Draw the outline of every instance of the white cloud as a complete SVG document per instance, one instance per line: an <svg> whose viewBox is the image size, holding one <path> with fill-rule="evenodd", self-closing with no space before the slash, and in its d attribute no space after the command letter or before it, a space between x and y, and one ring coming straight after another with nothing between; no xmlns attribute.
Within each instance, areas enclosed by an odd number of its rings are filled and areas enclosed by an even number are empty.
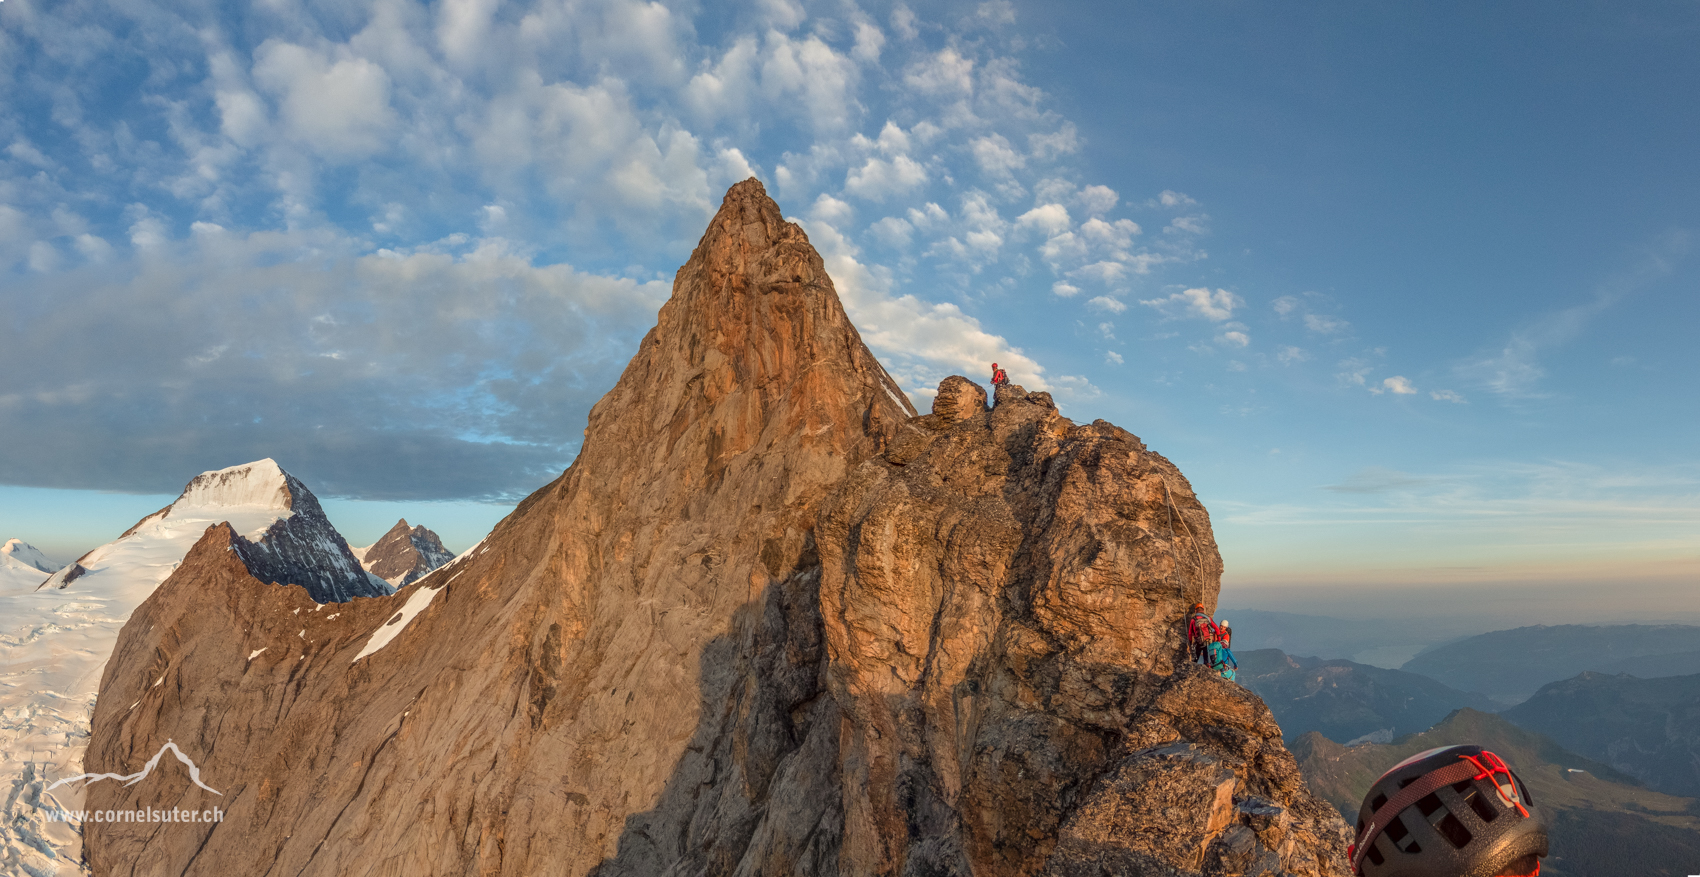
<svg viewBox="0 0 1700 877"><path fill-rule="evenodd" d="M932 202L928 202L921 208L908 208L907 215L910 223L919 228L929 229L940 227L949 222L950 216L939 204Z"/></svg>
<svg viewBox="0 0 1700 877"><path fill-rule="evenodd" d="M767 35L767 56L761 65L761 84L769 100L775 103L787 99L799 99L817 134L827 134L847 129L858 104L852 93L858 77L855 61L848 56L838 54L815 35L798 41L772 31Z"/></svg>
<svg viewBox="0 0 1700 877"><path fill-rule="evenodd" d="M914 40L918 38L917 17L905 4L900 3L895 6L891 15L891 22L893 30L904 40Z"/></svg>
<svg viewBox="0 0 1700 877"><path fill-rule="evenodd" d="M438 21L436 32L439 47L447 58L456 63L465 66L477 59L490 28L492 15L499 0L443 0L438 9Z"/></svg>
<svg viewBox="0 0 1700 877"><path fill-rule="evenodd" d="M1004 338L984 331L979 321L953 304L924 302L912 295L891 295L887 282L857 259L857 248L831 225L808 223L810 238L821 253L845 307L866 342L881 355L907 389L933 384L952 373L979 376L995 361L1001 363L1014 381L1030 390L1046 390L1084 397L1097 391L1083 379L1048 380L1043 367Z"/></svg>
<svg viewBox="0 0 1700 877"><path fill-rule="evenodd" d="M1054 132L1036 132L1028 135L1029 147L1034 157L1042 161L1052 160L1060 156L1077 152L1081 146L1075 124L1065 122Z"/></svg>
<svg viewBox="0 0 1700 877"><path fill-rule="evenodd" d="M1217 337L1218 343L1225 346L1238 347L1244 347L1248 346L1250 342L1249 336L1244 330L1232 330L1221 333Z"/></svg>
<svg viewBox="0 0 1700 877"><path fill-rule="evenodd" d="M98 236L85 233L77 236L74 240L74 245L81 255L90 262L97 264L105 263L113 257L114 250L106 240Z"/></svg>
<svg viewBox="0 0 1700 877"><path fill-rule="evenodd" d="M1285 295L1275 299L1272 303L1272 307L1278 315L1284 319L1291 315L1299 307L1299 300L1295 296Z"/></svg>
<svg viewBox="0 0 1700 877"><path fill-rule="evenodd" d="M1195 206L1198 202L1186 194L1170 190L1164 190L1155 201L1163 207L1169 208Z"/></svg>
<svg viewBox="0 0 1700 877"><path fill-rule="evenodd" d="M976 8L976 17L984 23L995 27L1014 23L1016 19L1015 6L1008 0L988 0Z"/></svg>
<svg viewBox="0 0 1700 877"><path fill-rule="evenodd" d="M882 128L876 144L877 148L886 155L907 154L911 148L910 138L899 126L888 120Z"/></svg>
<svg viewBox="0 0 1700 877"><path fill-rule="evenodd" d="M1303 319L1307 329L1318 334L1338 334L1350 328L1350 323L1332 316L1327 316L1312 314L1306 314Z"/></svg>
<svg viewBox="0 0 1700 877"><path fill-rule="evenodd" d="M1114 351L1105 351L1105 358L1106 364L1121 365L1124 363L1123 357Z"/></svg>
<svg viewBox="0 0 1700 877"><path fill-rule="evenodd" d="M884 33L872 22L864 21L856 24L854 46L851 52L852 57L867 64L877 64L885 41Z"/></svg>
<svg viewBox="0 0 1700 877"><path fill-rule="evenodd" d="M756 79L760 51L758 39L753 36L742 36L734 41L718 60L710 64L705 60L703 69L691 78L682 95L685 104L703 121L710 122L716 119L747 115L750 97L757 92Z"/></svg>
<svg viewBox="0 0 1700 877"><path fill-rule="evenodd" d="M974 61L959 54L955 48L946 48L911 66L904 76L905 85L924 95L947 98L965 97L972 93Z"/></svg>
<svg viewBox="0 0 1700 877"><path fill-rule="evenodd" d="M1443 401L1461 404L1465 404L1467 400L1463 396L1452 390L1436 390L1430 392L1431 398L1437 401Z"/></svg>
<svg viewBox="0 0 1700 877"><path fill-rule="evenodd" d="M150 249L158 247L167 242L169 238L164 223L155 217L145 216L130 225L130 239L133 246L139 249Z"/></svg>
<svg viewBox="0 0 1700 877"><path fill-rule="evenodd" d="M1052 286L1053 293L1062 297L1072 297L1080 293L1080 289L1064 281L1056 281Z"/></svg>
<svg viewBox="0 0 1700 877"><path fill-rule="evenodd" d="M50 171L55 168L54 163L32 145L23 139L17 139L6 149L6 153L19 160Z"/></svg>
<svg viewBox="0 0 1700 877"><path fill-rule="evenodd" d="M817 198L810 211L810 216L817 221L829 223L836 226L842 226L850 222L854 214L854 210L849 204L823 192Z"/></svg>
<svg viewBox="0 0 1700 877"><path fill-rule="evenodd" d="M1095 216L1104 214L1115 208L1120 196L1111 188L1101 185L1090 185L1080 190L1078 198L1081 207L1088 215Z"/></svg>
<svg viewBox="0 0 1700 877"><path fill-rule="evenodd" d="M29 250L28 265L30 270L40 273L50 272L59 267L61 260L57 250L50 242L38 240L32 243Z"/></svg>
<svg viewBox="0 0 1700 877"><path fill-rule="evenodd" d="M1108 285L1116 282L1127 274L1127 266L1119 262L1108 260L1103 260L1082 267L1070 272L1069 277L1084 277Z"/></svg>
<svg viewBox="0 0 1700 877"><path fill-rule="evenodd" d="M756 0L755 7L768 25L786 31L794 30L806 19L807 13L798 0Z"/></svg>
<svg viewBox="0 0 1700 877"><path fill-rule="evenodd" d="M1126 253L1131 246L1133 237L1141 234L1141 228L1131 220L1120 219L1112 223L1106 222L1102 219L1094 217L1081 224L1080 231L1084 237L1095 245L1112 252Z"/></svg>
<svg viewBox="0 0 1700 877"><path fill-rule="evenodd" d="M254 78L279 101L279 116L288 134L331 160L348 161L366 158L386 148L398 120L390 104L391 79L383 67L342 47L327 53L272 38L255 50Z"/></svg>
<svg viewBox="0 0 1700 877"><path fill-rule="evenodd" d="M907 248L910 244L913 227L910 223L899 217L885 217L871 225L869 230L873 237L888 246L896 248Z"/></svg>
<svg viewBox="0 0 1700 877"><path fill-rule="evenodd" d="M1200 215L1198 216L1186 216L1174 218L1164 230L1165 233L1203 234L1207 232L1204 224L1208 217Z"/></svg>
<svg viewBox="0 0 1700 877"><path fill-rule="evenodd" d="M1019 216L1016 223L1018 227L1039 229L1048 236L1055 235L1068 230L1071 225L1071 220L1066 208L1061 204L1050 203L1041 205Z"/></svg>
<svg viewBox="0 0 1700 877"><path fill-rule="evenodd" d="M1279 349L1277 356L1278 361L1285 365L1289 365L1310 360L1311 355L1301 348L1294 346L1284 346Z"/></svg>
<svg viewBox="0 0 1700 877"><path fill-rule="evenodd" d="M534 266L500 239L468 242L459 256L426 251L362 253L361 242L324 231L235 234L201 222L185 240L156 240L145 255L57 276L37 287L80 316L76 332L21 337L0 347L0 369L19 398L0 421L0 479L12 483L161 492L217 459L254 459L287 447L294 470L311 472L320 495L435 497L524 494L571 459L557 418L581 417L614 379L666 294L666 286L584 274L564 265ZM83 437L110 418L119 400L149 413L125 425L127 454L89 455ZM467 433L499 438L496 442L467 441Z"/></svg>
<svg viewBox="0 0 1700 877"><path fill-rule="evenodd" d="M1383 386L1386 390L1398 395L1409 395L1419 393L1407 378L1400 376L1394 376L1384 379Z"/></svg>
<svg viewBox="0 0 1700 877"><path fill-rule="evenodd" d="M1014 171L1025 167L1025 157L1015 151L1001 134L993 134L971 141L970 147L977 163L983 172L990 176L998 178L1009 178Z"/></svg>
<svg viewBox="0 0 1700 877"><path fill-rule="evenodd" d="M1192 288L1161 299L1141 300L1140 304L1152 307L1172 318L1187 317L1199 317L1215 322L1231 319L1235 308L1243 306L1245 302L1238 295L1219 288L1213 293L1205 288Z"/></svg>
<svg viewBox="0 0 1700 877"><path fill-rule="evenodd" d="M1092 308L1112 313L1121 313L1126 311L1127 305L1119 300L1106 296L1099 296L1088 300L1087 305Z"/></svg>
<svg viewBox="0 0 1700 877"><path fill-rule="evenodd" d="M844 189L847 194L873 201L880 201L912 191L927 181L927 173L924 167L905 155L899 155L890 161L872 156L859 168L854 168L847 173Z"/></svg>
<svg viewBox="0 0 1700 877"><path fill-rule="evenodd" d="M1336 373L1336 377L1343 385L1352 386L1366 386L1368 372L1373 371L1373 365L1360 358L1350 358L1336 364L1340 371Z"/></svg>

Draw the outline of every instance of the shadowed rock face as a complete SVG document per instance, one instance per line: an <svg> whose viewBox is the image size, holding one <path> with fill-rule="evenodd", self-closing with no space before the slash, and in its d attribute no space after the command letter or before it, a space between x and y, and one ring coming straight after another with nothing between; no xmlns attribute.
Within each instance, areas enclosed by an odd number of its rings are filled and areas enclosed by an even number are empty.
<svg viewBox="0 0 1700 877"><path fill-rule="evenodd" d="M1061 419L1047 396L1005 387L988 413L982 390L960 377L945 381L934 414L918 418L845 317L818 255L754 180L733 187L619 383L592 411L582 454L569 471L522 503L477 549L395 594L317 611L299 589L262 587L225 549L229 535L211 532L130 621L103 681L87 769L133 771L169 738L190 755L222 799L174 779L90 786L89 807L222 806L221 824L90 824L86 842L97 873L720 875L1098 874L1096 862L1146 863L1109 873L1239 873L1272 861L1296 875L1342 874L1343 822L1305 793L1268 712L1251 694L1178 661L1183 606L1214 599L1221 570L1205 512L1178 471L1122 429Z"/></svg>
<svg viewBox="0 0 1700 877"><path fill-rule="evenodd" d="M405 519L401 519L381 539L366 550L359 559L367 570L397 587L404 587L453 559L454 555L444 547L437 534L422 525L410 528Z"/></svg>
<svg viewBox="0 0 1700 877"><path fill-rule="evenodd" d="M252 540L233 534L231 549L238 553L254 576L263 581L304 587L315 601L320 603L345 602L355 598L379 596L385 593L382 584L370 581L350 551L345 540L333 527L314 495L295 477L284 472L288 506L294 513L275 522L260 536ZM195 489L193 482L186 493Z"/></svg>

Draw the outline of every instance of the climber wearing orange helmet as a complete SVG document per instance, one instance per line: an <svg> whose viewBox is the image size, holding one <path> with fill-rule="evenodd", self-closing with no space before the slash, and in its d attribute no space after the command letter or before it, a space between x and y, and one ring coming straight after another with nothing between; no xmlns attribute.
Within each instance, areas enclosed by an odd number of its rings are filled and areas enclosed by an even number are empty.
<svg viewBox="0 0 1700 877"><path fill-rule="evenodd" d="M1187 619L1187 631L1189 659L1199 663L1208 663L1207 651L1209 644L1217 641L1220 637L1220 632L1202 603L1195 603Z"/></svg>
<svg viewBox="0 0 1700 877"><path fill-rule="evenodd" d="M995 394L996 389L1001 386L1007 384L1009 380L1006 372L1000 368L996 362L992 362L992 372L991 383Z"/></svg>

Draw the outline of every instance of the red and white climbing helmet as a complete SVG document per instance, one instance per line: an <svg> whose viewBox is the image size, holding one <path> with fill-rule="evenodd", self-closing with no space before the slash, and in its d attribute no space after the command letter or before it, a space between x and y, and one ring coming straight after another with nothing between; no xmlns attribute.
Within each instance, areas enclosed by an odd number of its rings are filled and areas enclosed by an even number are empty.
<svg viewBox="0 0 1700 877"><path fill-rule="evenodd" d="M1410 757L1385 773L1373 784L1361 805L1353 843L1348 852L1353 874L1368 877L1525 877L1539 874L1539 858L1548 854L1546 817L1535 805L1523 783L1497 755L1478 746L1462 745L1431 749Z"/></svg>

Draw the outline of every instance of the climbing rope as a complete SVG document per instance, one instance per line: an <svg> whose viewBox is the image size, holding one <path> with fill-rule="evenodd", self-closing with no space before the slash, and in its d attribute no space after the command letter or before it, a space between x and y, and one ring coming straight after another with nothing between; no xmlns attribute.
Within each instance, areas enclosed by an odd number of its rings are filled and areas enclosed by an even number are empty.
<svg viewBox="0 0 1700 877"><path fill-rule="evenodd" d="M1172 558L1179 569L1180 564L1174 552L1174 542L1177 537L1174 525L1174 519L1178 511L1175 507L1167 480L1160 475L1164 487L1166 503L1169 515L1169 528L1171 532L1170 550ZM1201 580L1201 589L1204 566L1201 553L1198 547L1198 538L1185 518L1181 516L1182 523L1187 526ZM1187 585L1184 573L1182 579L1183 588ZM1200 599L1204 595L1201 590Z"/></svg>

